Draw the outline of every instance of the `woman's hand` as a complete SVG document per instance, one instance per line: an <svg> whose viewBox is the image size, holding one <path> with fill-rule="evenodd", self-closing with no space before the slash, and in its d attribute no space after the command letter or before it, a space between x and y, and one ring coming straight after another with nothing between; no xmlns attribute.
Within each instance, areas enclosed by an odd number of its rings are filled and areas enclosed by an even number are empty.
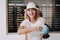
<svg viewBox="0 0 60 40"><path fill-rule="evenodd" d="M35 27L31 29L33 29L33 31L39 31L39 27Z"/></svg>
<svg viewBox="0 0 60 40"><path fill-rule="evenodd" d="M17 33L20 34L25 34L26 32L25 33L26 29L26 28L22 26L21 25L18 29Z"/></svg>
<svg viewBox="0 0 60 40"><path fill-rule="evenodd" d="M33 31L38 31L42 29L42 27L37 27L37 26L33 28L32 27Z"/></svg>
<svg viewBox="0 0 60 40"><path fill-rule="evenodd" d="M33 29L31 28L25 28L22 26L21 25L19 29L18 27L18 34L24 34L32 32Z"/></svg>

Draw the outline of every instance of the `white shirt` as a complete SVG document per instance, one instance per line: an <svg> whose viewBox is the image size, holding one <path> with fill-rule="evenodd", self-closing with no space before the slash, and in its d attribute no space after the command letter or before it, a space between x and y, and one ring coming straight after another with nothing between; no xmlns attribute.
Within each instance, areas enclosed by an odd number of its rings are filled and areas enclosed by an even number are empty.
<svg viewBox="0 0 60 40"><path fill-rule="evenodd" d="M27 20L28 19L23 20L23 22L19 25L22 26L23 26L27 28L38 27L44 27L45 22L45 18L44 20L41 16L40 19L39 17L35 23L32 23ZM40 31L36 32L38 31L35 31L28 33L28 39L31 40L40 40Z"/></svg>

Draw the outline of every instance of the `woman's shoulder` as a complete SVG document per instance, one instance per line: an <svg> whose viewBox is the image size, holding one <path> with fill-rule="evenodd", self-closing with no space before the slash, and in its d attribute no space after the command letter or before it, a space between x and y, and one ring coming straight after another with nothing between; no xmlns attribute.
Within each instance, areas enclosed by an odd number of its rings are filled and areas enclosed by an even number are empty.
<svg viewBox="0 0 60 40"><path fill-rule="evenodd" d="M25 26L27 24L27 20L24 19L21 23L20 26Z"/></svg>
<svg viewBox="0 0 60 40"><path fill-rule="evenodd" d="M45 22L47 20L42 17L39 17L38 21L42 22L43 20Z"/></svg>
<svg viewBox="0 0 60 40"><path fill-rule="evenodd" d="M26 19L25 18L22 22L23 22L25 23L29 21Z"/></svg>
<svg viewBox="0 0 60 40"><path fill-rule="evenodd" d="M42 17L39 17L39 20L46 20Z"/></svg>

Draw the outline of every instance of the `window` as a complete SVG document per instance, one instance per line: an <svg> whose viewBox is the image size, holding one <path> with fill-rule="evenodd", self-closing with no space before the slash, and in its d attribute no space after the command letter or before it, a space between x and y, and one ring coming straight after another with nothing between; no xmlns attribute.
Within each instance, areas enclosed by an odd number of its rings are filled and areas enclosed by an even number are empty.
<svg viewBox="0 0 60 40"><path fill-rule="evenodd" d="M56 31L60 31L60 0L55 0L54 9L53 20L53 30Z"/></svg>
<svg viewBox="0 0 60 40"><path fill-rule="evenodd" d="M24 9L26 8L26 4L31 1L38 5L39 6L39 10L41 10L43 14L43 16L46 20L46 22L50 27L51 29L52 27L52 15L53 11L52 13L53 1L51 0L37 0L39 1L35 0L8 0L8 33L16 33L17 31L17 29L20 24L24 18L23 19L24 13Z"/></svg>
<svg viewBox="0 0 60 40"><path fill-rule="evenodd" d="M18 5L12 4L14 5L10 4L8 6L8 33L15 32L13 33L17 32L17 29L20 24L24 18L23 17L24 13L24 9L27 8L25 6L21 6L17 4Z"/></svg>

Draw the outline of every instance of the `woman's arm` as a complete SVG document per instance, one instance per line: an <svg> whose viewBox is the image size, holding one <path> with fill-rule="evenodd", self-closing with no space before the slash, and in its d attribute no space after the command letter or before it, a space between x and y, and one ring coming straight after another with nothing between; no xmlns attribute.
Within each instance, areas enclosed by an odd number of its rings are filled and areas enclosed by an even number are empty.
<svg viewBox="0 0 60 40"><path fill-rule="evenodd" d="M33 29L31 28L25 28L22 26L21 25L18 29L18 34L25 34L33 31Z"/></svg>
<svg viewBox="0 0 60 40"><path fill-rule="evenodd" d="M44 27L38 26L40 27L36 26L32 29L35 31L38 31L42 29Z"/></svg>
<svg viewBox="0 0 60 40"><path fill-rule="evenodd" d="M43 28L41 27L36 27L30 28L26 28L22 26L21 25L18 29L18 34L24 34L29 33L33 31L38 31Z"/></svg>
<svg viewBox="0 0 60 40"><path fill-rule="evenodd" d="M29 28L25 28L22 26L21 25L19 29L18 27L18 34L24 34L29 33L33 31L39 31L41 29L38 27Z"/></svg>

